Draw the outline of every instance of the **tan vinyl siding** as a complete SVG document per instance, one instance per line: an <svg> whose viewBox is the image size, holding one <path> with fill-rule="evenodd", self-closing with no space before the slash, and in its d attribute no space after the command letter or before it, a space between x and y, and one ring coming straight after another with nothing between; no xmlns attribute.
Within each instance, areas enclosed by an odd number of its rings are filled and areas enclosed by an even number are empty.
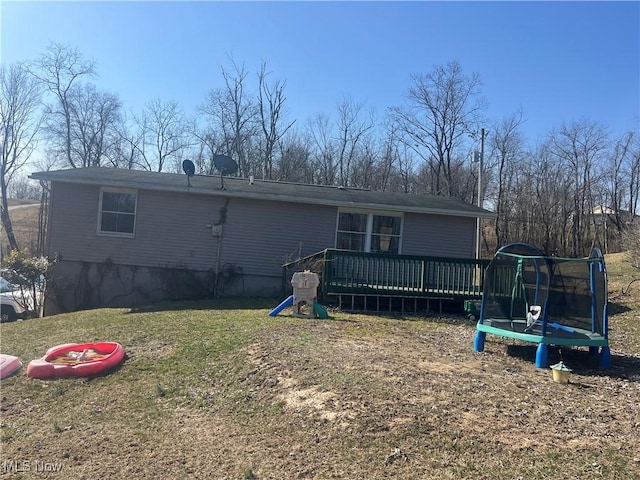
<svg viewBox="0 0 640 480"><path fill-rule="evenodd" d="M474 258L476 220L472 218L430 215L407 213L404 217L404 226L402 250L402 254L415 255Z"/></svg>
<svg viewBox="0 0 640 480"><path fill-rule="evenodd" d="M155 191L139 190L135 240L132 251L137 257L128 257L127 263L135 264L138 257L143 265L158 267L182 267L197 270L211 270L215 264L216 241L207 225L211 225L217 221L219 210L223 205L222 199L185 194L170 194Z"/></svg>
<svg viewBox="0 0 640 480"><path fill-rule="evenodd" d="M326 248L333 248L335 240L335 223L337 209L332 207L269 201L256 202L245 199L232 199L229 203L227 222L224 230L221 251L221 262L241 266L245 275L280 275L281 265L287 261L311 254Z"/></svg>
<svg viewBox="0 0 640 480"><path fill-rule="evenodd" d="M199 270L213 269L216 243L206 225L214 222L223 199L181 194L171 194L138 189L135 235L131 238L103 235L97 233L98 210L100 187L65 184L57 184L55 191L55 204L52 208L49 254L57 253L64 259L100 263L108 261L118 264L157 267L181 267Z"/></svg>
<svg viewBox="0 0 640 480"><path fill-rule="evenodd" d="M49 253L59 253L64 260L102 263L108 261L118 264L154 267L179 267L197 270L215 270L219 238L212 235L211 228L206 227L220 221L225 199L220 197L138 190L135 234L132 239L97 234L98 211L100 187L65 184L57 184L55 188L55 203L52 207ZM243 199L231 199L228 204L220 249L220 268L229 263L242 268L245 275L279 276L281 264L289 259L297 257L299 253L304 256L334 245L336 209L332 207L265 201L260 202Z"/></svg>
<svg viewBox="0 0 640 480"><path fill-rule="evenodd" d="M58 253L63 260L154 267L184 268L203 271L221 269L227 264L242 268L243 275L278 277L281 272L280 267L285 262L335 246L337 207L328 206L235 198L229 200L222 237L213 236L209 226L221 221L221 210L225 204L225 197L145 190L138 190L135 233L133 238L101 235L97 232L100 186L54 183L54 202L51 206L49 254ZM475 218L406 213L403 221L402 254L462 257L474 257ZM217 263L216 256L219 250L221 258Z"/></svg>
<svg viewBox="0 0 640 480"><path fill-rule="evenodd" d="M49 256L59 255L62 260L74 260L95 261L94 243L96 239L97 219L99 200L99 188L65 184L53 183L51 198L48 238L48 252Z"/></svg>

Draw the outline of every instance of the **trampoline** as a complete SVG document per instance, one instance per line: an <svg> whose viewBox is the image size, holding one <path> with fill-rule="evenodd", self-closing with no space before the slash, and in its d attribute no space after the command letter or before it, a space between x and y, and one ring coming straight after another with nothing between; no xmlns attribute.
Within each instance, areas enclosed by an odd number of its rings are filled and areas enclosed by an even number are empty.
<svg viewBox="0 0 640 480"><path fill-rule="evenodd" d="M608 338L607 295L607 281L604 257L599 249L594 249L589 258L563 258L546 256L538 248L522 243L515 243L503 247L496 252L485 273L482 301L474 346L475 351L483 351L487 333L521 340L538 344L535 361L536 367L545 368L549 366L547 345L566 346L587 346L592 354L599 356L600 368L610 368L611 359Z"/></svg>

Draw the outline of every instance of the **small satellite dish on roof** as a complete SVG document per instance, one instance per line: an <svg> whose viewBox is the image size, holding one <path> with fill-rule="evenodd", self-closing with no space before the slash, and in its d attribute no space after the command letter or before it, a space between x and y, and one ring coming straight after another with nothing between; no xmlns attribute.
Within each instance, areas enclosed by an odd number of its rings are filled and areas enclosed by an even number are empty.
<svg viewBox="0 0 640 480"><path fill-rule="evenodd" d="M190 160L187 159L183 161L182 166L184 172L188 177L194 176L195 172L195 167L194 163Z"/></svg>
<svg viewBox="0 0 640 480"><path fill-rule="evenodd" d="M214 167L220 172L221 184L220 189L225 189L223 179L224 175L230 175L236 173L238 169L237 163L229 156L225 155L215 154L213 157Z"/></svg>
<svg viewBox="0 0 640 480"><path fill-rule="evenodd" d="M195 175L195 166L193 162L191 160L185 159L182 164L183 172L187 175L188 179L188 186L191 186L190 182L190 178Z"/></svg>

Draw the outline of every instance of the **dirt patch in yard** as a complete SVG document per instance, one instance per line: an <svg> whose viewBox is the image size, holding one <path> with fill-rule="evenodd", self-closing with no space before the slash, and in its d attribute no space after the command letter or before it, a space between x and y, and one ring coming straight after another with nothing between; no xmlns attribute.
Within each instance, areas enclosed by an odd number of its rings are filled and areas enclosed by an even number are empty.
<svg viewBox="0 0 640 480"><path fill-rule="evenodd" d="M433 325L427 321L383 320L362 317L354 323L335 321L301 321L298 326L274 329L244 350L249 367L242 381L246 392L263 408L276 407L282 412L259 420L241 413L232 421L221 423L219 416L199 415L188 420L211 433L198 437L208 450L224 444L224 471L240 476L248 472L256 478L632 478L640 476L640 417L638 411L640 388L637 382L628 378L629 370L614 369L612 376L598 371L587 352L564 350L563 359L576 370L569 384L553 383L550 371L534 368L535 347L495 338L488 342L485 354L473 353L474 328L457 320ZM559 358L559 351L551 350L552 362ZM185 428L185 436L193 434L193 428ZM638 368L640 360L633 358L633 368ZM365 333L369 325L374 334Z"/></svg>

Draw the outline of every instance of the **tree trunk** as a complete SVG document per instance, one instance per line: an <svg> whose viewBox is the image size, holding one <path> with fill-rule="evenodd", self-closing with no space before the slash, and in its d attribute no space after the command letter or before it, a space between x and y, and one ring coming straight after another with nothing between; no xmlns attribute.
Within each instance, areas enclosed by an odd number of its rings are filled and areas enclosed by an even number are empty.
<svg viewBox="0 0 640 480"><path fill-rule="evenodd" d="M3 227L5 230L9 244L9 250L19 250L19 246L14 233L10 216L9 214L6 187L5 185L2 185L2 199L1 218Z"/></svg>

